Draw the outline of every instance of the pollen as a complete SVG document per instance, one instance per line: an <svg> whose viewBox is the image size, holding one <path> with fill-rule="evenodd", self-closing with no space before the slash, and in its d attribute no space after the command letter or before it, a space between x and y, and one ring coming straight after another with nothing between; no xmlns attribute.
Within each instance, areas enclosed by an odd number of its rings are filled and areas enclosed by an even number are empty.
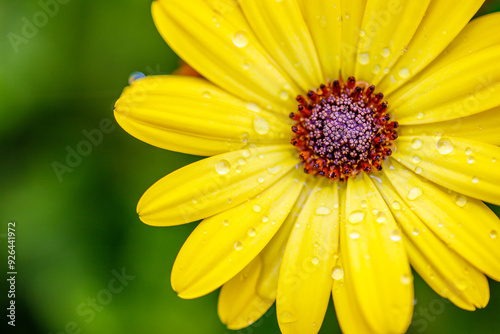
<svg viewBox="0 0 500 334"><path fill-rule="evenodd" d="M392 154L395 147L393 142L397 137L398 123L392 120L387 111L388 103L383 101L384 95L380 93L374 94L376 87L365 82L356 81L354 77L350 77L346 82L339 80L323 84L315 91L309 91L305 97L301 95L297 96L298 106L298 112L291 113L289 117L297 122L292 128L294 136L290 142L299 150L299 157L306 173L326 177L335 181L344 181L363 172L368 173L382 170L383 159Z"/></svg>

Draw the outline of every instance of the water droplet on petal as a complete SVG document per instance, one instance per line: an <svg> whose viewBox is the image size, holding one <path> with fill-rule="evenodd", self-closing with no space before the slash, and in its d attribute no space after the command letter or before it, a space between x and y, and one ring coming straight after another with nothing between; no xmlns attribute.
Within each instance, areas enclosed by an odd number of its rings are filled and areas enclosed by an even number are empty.
<svg viewBox="0 0 500 334"><path fill-rule="evenodd" d="M267 221L268 223L269 219L267 216L263 216L262 218L262 222L266 223Z"/></svg>
<svg viewBox="0 0 500 334"><path fill-rule="evenodd" d="M420 139L416 138L414 140L413 138L412 145L411 143L413 149L420 149L422 146L422 141Z"/></svg>
<svg viewBox="0 0 500 334"><path fill-rule="evenodd" d="M228 226L229 225L229 221L228 220L224 220L223 223L224 226Z"/></svg>
<svg viewBox="0 0 500 334"><path fill-rule="evenodd" d="M386 220L386 216L384 212L378 212L376 215L376 221L379 223L384 223Z"/></svg>
<svg viewBox="0 0 500 334"><path fill-rule="evenodd" d="M255 229L250 229L248 232L248 236L250 237L254 237L256 236L256 232Z"/></svg>
<svg viewBox="0 0 500 334"><path fill-rule="evenodd" d="M418 156L414 156L412 160L414 164L417 164L421 162L421 158Z"/></svg>
<svg viewBox="0 0 500 334"><path fill-rule="evenodd" d="M134 82L141 79L145 78L147 76L144 73L140 72L133 72L129 77L128 81L130 86L133 82Z"/></svg>
<svg viewBox="0 0 500 334"><path fill-rule="evenodd" d="M261 209L260 205L255 204L254 206L253 204L253 208L254 212L258 212L257 213L261 211Z"/></svg>
<svg viewBox="0 0 500 334"><path fill-rule="evenodd" d="M423 120L424 116L423 112L419 112L417 115L417 119L421 120L422 118Z"/></svg>
<svg viewBox="0 0 500 334"><path fill-rule="evenodd" d="M406 79L410 77L410 73L409 69L405 68L404 68L399 71L399 75L401 78Z"/></svg>
<svg viewBox="0 0 500 334"><path fill-rule="evenodd" d="M407 195L407 198L410 200L414 200L421 196L423 193L422 189L418 187L411 188Z"/></svg>
<svg viewBox="0 0 500 334"><path fill-rule="evenodd" d="M422 168L420 167L416 167L415 170L416 175L417 174L421 174L422 172Z"/></svg>
<svg viewBox="0 0 500 334"><path fill-rule="evenodd" d="M467 162L470 164L474 163L475 162L475 158L472 156L468 156L467 158Z"/></svg>
<svg viewBox="0 0 500 334"><path fill-rule="evenodd" d="M472 183L476 184L480 182L479 181L478 177L473 177L472 182Z"/></svg>
<svg viewBox="0 0 500 334"><path fill-rule="evenodd" d="M405 284L409 284L411 281L411 277L409 275L405 274L401 276L401 283L407 285Z"/></svg>
<svg viewBox="0 0 500 334"><path fill-rule="evenodd" d="M277 166L267 168L268 172L271 174L275 175L279 173L281 171L282 167L281 165L275 165Z"/></svg>
<svg viewBox="0 0 500 334"><path fill-rule="evenodd" d="M392 204L393 209L397 210L401 210L402 206L401 205L398 201L394 201Z"/></svg>
<svg viewBox="0 0 500 334"><path fill-rule="evenodd" d="M240 166L237 166L235 169L236 173L239 173L237 174L241 173L242 170Z"/></svg>
<svg viewBox="0 0 500 334"><path fill-rule="evenodd" d="M453 151L454 147L450 139L446 138L440 138L437 143L436 146L436 147L439 152L440 153L444 155L451 153Z"/></svg>
<svg viewBox="0 0 500 334"><path fill-rule="evenodd" d="M465 196L461 195L457 195L455 201L456 205L460 207L464 207L467 203L467 198Z"/></svg>
<svg viewBox="0 0 500 334"><path fill-rule="evenodd" d="M390 234L390 239L394 241L400 241L401 239L401 232L398 230L397 229L393 230Z"/></svg>
<svg viewBox="0 0 500 334"><path fill-rule="evenodd" d="M313 257L311 261L313 263L311 264L318 265L320 261L319 260L317 257Z"/></svg>
<svg viewBox="0 0 500 334"><path fill-rule="evenodd" d="M370 57L368 53L362 53L358 55L358 60L360 64L365 65L369 63Z"/></svg>
<svg viewBox="0 0 500 334"><path fill-rule="evenodd" d="M367 208L368 206L367 202L366 200L362 200L360 203L361 207L363 208Z"/></svg>
<svg viewBox="0 0 500 334"><path fill-rule="evenodd" d="M384 57L388 57L390 54L390 50L388 48L384 48L383 50L382 48L381 55Z"/></svg>
<svg viewBox="0 0 500 334"><path fill-rule="evenodd" d="M465 290L468 286L468 285L467 281L463 278L457 278L455 281L455 286L460 290Z"/></svg>
<svg viewBox="0 0 500 334"><path fill-rule="evenodd" d="M233 36L232 40L233 40L234 45L240 48L246 47L248 45L249 41L247 36L245 32L241 31L240 32L236 32Z"/></svg>
<svg viewBox="0 0 500 334"><path fill-rule="evenodd" d="M416 228L413 228L411 233L416 236L417 234L418 236L420 232L419 228L415 227Z"/></svg>
<svg viewBox="0 0 500 334"><path fill-rule="evenodd" d="M315 212L317 216L318 215L321 216L328 215L332 213L332 210L330 208L323 206L321 206L317 208Z"/></svg>
<svg viewBox="0 0 500 334"><path fill-rule="evenodd" d="M465 153L467 156L471 155L473 152L471 148L466 148Z"/></svg>
<svg viewBox="0 0 500 334"><path fill-rule="evenodd" d="M280 99L285 101L286 100L290 99L289 98L289 94L285 91L281 91L279 94Z"/></svg>
<svg viewBox="0 0 500 334"><path fill-rule="evenodd" d="M354 224L360 223L364 219L365 215L365 213L357 210L358 211L354 211L349 215L348 219L349 223Z"/></svg>
<svg viewBox="0 0 500 334"><path fill-rule="evenodd" d="M249 150L246 149L242 151L242 153L243 157L247 158L251 156L251 154Z"/></svg>
<svg viewBox="0 0 500 334"><path fill-rule="evenodd" d="M497 238L498 234L499 233L495 230L491 230L490 233L490 238L493 239Z"/></svg>
<svg viewBox="0 0 500 334"><path fill-rule="evenodd" d="M265 181L263 177L258 177L257 181L259 182L257 183L263 183Z"/></svg>
<svg viewBox="0 0 500 334"><path fill-rule="evenodd" d="M354 240L359 238L360 237L360 233L358 231L354 230L353 230L349 233L349 237Z"/></svg>
<svg viewBox="0 0 500 334"><path fill-rule="evenodd" d="M270 129L270 126L266 119L256 115L254 118L254 128L257 133L261 135L264 135L268 133Z"/></svg>
<svg viewBox="0 0 500 334"><path fill-rule="evenodd" d="M239 249L240 251L243 247L242 243L238 241L238 243L237 241L234 245L235 250L239 251Z"/></svg>
<svg viewBox="0 0 500 334"><path fill-rule="evenodd" d="M344 270L343 268L339 266L335 266L333 270L332 277L335 280L340 280L344 278Z"/></svg>
<svg viewBox="0 0 500 334"><path fill-rule="evenodd" d="M230 171L231 166L229 162L226 160L221 160L215 165L215 169L217 173L221 175L225 175L229 173Z"/></svg>

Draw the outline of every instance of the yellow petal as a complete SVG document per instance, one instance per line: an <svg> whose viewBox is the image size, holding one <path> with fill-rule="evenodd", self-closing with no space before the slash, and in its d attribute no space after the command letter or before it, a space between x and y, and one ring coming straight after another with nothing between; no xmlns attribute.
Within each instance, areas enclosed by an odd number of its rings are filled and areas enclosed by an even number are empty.
<svg viewBox="0 0 500 334"><path fill-rule="evenodd" d="M259 256L258 256L237 275L226 283L221 290L218 301L218 313L221 320L229 329L236 330L249 326L261 317L273 304L275 300L262 299L256 292L258 279L262 269L262 262Z"/></svg>
<svg viewBox="0 0 500 334"><path fill-rule="evenodd" d="M483 202L452 191L448 191L420 177L392 160L392 167L385 172L392 184L399 194L413 210L416 215L424 222L429 229L433 232L449 247L485 274L496 280L500 280L500 239L495 236L500 228L500 220Z"/></svg>
<svg viewBox="0 0 500 334"><path fill-rule="evenodd" d="M500 61L500 45L493 46L468 54L462 58L448 62L446 57L437 59L432 68L427 69L388 98L392 109L391 113L400 124L417 124L443 121L472 115L495 107L500 105ZM488 37L486 33L484 38Z"/></svg>
<svg viewBox="0 0 500 334"><path fill-rule="evenodd" d="M290 139L283 134L290 132L290 125L284 117L259 108L254 104L248 104L229 94L207 81L199 78L175 76L151 76L134 82L131 86L124 90L122 95L115 105L115 117L122 128L137 138L153 145L166 149L190 154L205 155L212 155L242 148L249 143L260 144L286 144ZM177 136L182 136L185 140L179 141Z"/></svg>
<svg viewBox="0 0 500 334"><path fill-rule="evenodd" d="M300 92L290 76L280 69L265 50L247 22L236 0L192 0L188 1L178 0L158 0L152 3L152 12L155 23L160 33L172 49L199 73L212 82L248 102L254 102L264 107L270 106L273 110L277 110L289 113L297 105L291 98L287 103L279 98L284 86L293 92Z"/></svg>
<svg viewBox="0 0 500 334"><path fill-rule="evenodd" d="M277 231L289 213L303 185L302 179L294 179L302 174L297 171L287 175L261 194L236 207L206 219L199 224L186 241L179 253L173 266L171 283L174 290L183 298L196 298L206 294L216 289L233 277L255 258L271 239Z"/></svg>
<svg viewBox="0 0 500 334"><path fill-rule="evenodd" d="M372 328L370 328L362 314L356 299L354 297L355 295L349 280L345 279L344 267L343 265L342 256L340 255L337 261L337 263L334 269L334 281L332 291L332 295L339 324L344 334L373 334L374 332Z"/></svg>
<svg viewBox="0 0 500 334"><path fill-rule="evenodd" d="M389 1L373 0L368 0L366 6L361 27L355 75L356 79L366 81L372 84L377 85L383 77L387 75L394 64L407 47L412 37L420 23L428 5L430 0ZM398 75L404 77L409 76L409 72L403 71L399 73L391 73L395 76Z"/></svg>
<svg viewBox="0 0 500 334"><path fill-rule="evenodd" d="M341 61L341 75L344 80L352 76L355 72L358 50L358 44L364 12L367 0L341 0L341 13L340 18L342 25L342 37L341 50L342 54Z"/></svg>
<svg viewBox="0 0 500 334"><path fill-rule="evenodd" d="M331 0L327 1L321 0L302 0L304 18L311 34L317 51L323 73L323 83L328 80L333 81L338 79L340 74L340 70L342 43L342 22L341 0Z"/></svg>
<svg viewBox="0 0 500 334"><path fill-rule="evenodd" d="M275 300L277 295L278 277L279 272L285 250L291 231L304 204L307 197L307 192L303 189L287 218L273 238L263 250L260 255L263 263L263 267L259 279L259 283L257 289L258 294L263 298Z"/></svg>
<svg viewBox="0 0 500 334"><path fill-rule="evenodd" d="M402 126L398 129L398 134L402 136L418 136L437 135L467 138L495 145L500 145L500 131L497 130L500 128L500 106L490 110L469 116L452 120L434 123Z"/></svg>
<svg viewBox="0 0 500 334"><path fill-rule="evenodd" d="M467 310L473 310L477 307L485 307L489 298L489 292L488 281L483 274L444 244L419 218L412 210L405 200L401 198L384 174L375 184L383 196L392 213L402 230L404 243L412 266L427 283L441 296L449 299L456 305Z"/></svg>
<svg viewBox="0 0 500 334"><path fill-rule="evenodd" d="M337 183L330 183L327 179L321 178L309 195L303 208L289 237L279 274L277 304L278 320L282 333L317 333L321 327L328 305L332 284L332 273L335 262L334 253L338 250L339 232L339 217Z"/></svg>
<svg viewBox="0 0 500 334"><path fill-rule="evenodd" d="M472 0L461 2L458 7L456 0L442 0L438 1L431 1L421 22L406 50L393 67L394 76L386 76L377 87L388 96L399 87L425 68L440 54L465 26L481 6L484 0ZM481 40L490 39L494 36L483 33L479 36ZM411 76L400 76L398 73L408 74ZM476 38L469 40L469 43L474 43ZM451 7L453 10L453 15L449 15Z"/></svg>
<svg viewBox="0 0 500 334"><path fill-rule="evenodd" d="M499 147L468 139L453 137L422 137L400 136L396 142L396 150L393 157L409 168L440 185L460 193L495 204L500 204L500 176L499 167L500 151Z"/></svg>
<svg viewBox="0 0 500 334"><path fill-rule="evenodd" d="M292 168L297 164L297 153L295 149L288 146L282 146L260 147L236 151L201 160L177 170L161 179L147 190L138 203L137 210L142 221L148 225L161 226L169 226L187 223L211 216L240 204L249 198L257 195L281 178Z"/></svg>
<svg viewBox="0 0 500 334"><path fill-rule="evenodd" d="M293 77L298 86L305 92L312 87L317 87L321 81L322 77L319 63L314 44L301 12L297 0L279 1L257 0L241 0L240 3L243 11L246 17L258 38L277 64Z"/></svg>
<svg viewBox="0 0 500 334"><path fill-rule="evenodd" d="M409 326L411 319L413 307L413 286L411 282L411 272L399 229L396 224L386 204L368 176L364 173L357 178L348 180L346 198L346 205L344 214L345 220L341 225L341 251L344 263L345 278L352 287L354 293L352 297L356 299L362 314L370 328L375 332L386 333L403 333Z"/></svg>

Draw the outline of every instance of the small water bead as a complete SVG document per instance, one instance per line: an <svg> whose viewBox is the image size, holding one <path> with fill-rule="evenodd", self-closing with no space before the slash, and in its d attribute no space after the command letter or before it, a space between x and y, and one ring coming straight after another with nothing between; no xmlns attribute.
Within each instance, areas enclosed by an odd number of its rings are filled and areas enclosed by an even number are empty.
<svg viewBox="0 0 500 334"><path fill-rule="evenodd" d="M224 220L223 223L224 226L228 226L229 225L229 221L228 220Z"/></svg>
<svg viewBox="0 0 500 334"><path fill-rule="evenodd" d="M378 212L376 215L376 221L379 223L384 223L386 220L386 216L384 212Z"/></svg>
<svg viewBox="0 0 500 334"><path fill-rule="evenodd" d="M132 85L132 83L138 80L145 78L147 76L144 73L140 72L133 72L129 77L128 81L129 85Z"/></svg>
<svg viewBox="0 0 500 334"><path fill-rule="evenodd" d="M266 157L262 154L259 154L258 157L261 161L262 160Z"/></svg>
<svg viewBox="0 0 500 334"><path fill-rule="evenodd" d="M354 230L353 230L349 233L349 237L354 240L358 239L360 237L360 233L358 231Z"/></svg>
<svg viewBox="0 0 500 334"><path fill-rule="evenodd" d="M257 183L263 183L265 181L263 177L258 177L257 181L259 182Z"/></svg>
<svg viewBox="0 0 500 334"><path fill-rule="evenodd" d="M356 210L358 211L354 211L349 215L348 220L348 222L352 224L357 224L364 220L365 214L366 213Z"/></svg>
<svg viewBox="0 0 500 334"><path fill-rule="evenodd" d="M465 196L461 195L457 195L455 201L456 205L460 207L464 207L467 203L467 198Z"/></svg>
<svg viewBox="0 0 500 334"><path fill-rule="evenodd" d="M262 218L262 222L267 223L269 220L270 219L266 216L263 216Z"/></svg>
<svg viewBox="0 0 500 334"><path fill-rule="evenodd" d="M248 103L244 106L249 110L257 113L261 111L261 109L257 104L253 103Z"/></svg>
<svg viewBox="0 0 500 334"><path fill-rule="evenodd" d="M332 277L335 280L340 280L344 278L344 270L343 268L339 266L335 266L333 270Z"/></svg>
<svg viewBox="0 0 500 334"><path fill-rule="evenodd" d="M231 167L230 163L226 160L221 160L215 165L215 169L217 173L221 175L225 175L229 173L231 168Z"/></svg>
<svg viewBox="0 0 500 334"><path fill-rule="evenodd" d="M247 158L251 156L251 152L248 150L246 149L242 151L242 153L243 157Z"/></svg>
<svg viewBox="0 0 500 334"><path fill-rule="evenodd" d="M411 141L411 148L412 146L414 150L417 150L421 148L422 146L422 141L420 139L416 138Z"/></svg>
<svg viewBox="0 0 500 334"><path fill-rule="evenodd" d="M248 232L248 236L250 237L254 237L256 236L256 232L255 229L250 229Z"/></svg>
<svg viewBox="0 0 500 334"><path fill-rule="evenodd" d="M313 263L311 264L318 265L320 261L319 260L317 257L313 257L311 261Z"/></svg>
<svg viewBox="0 0 500 334"><path fill-rule="evenodd" d="M250 66L248 63L244 63L242 66L243 69L245 70L249 70Z"/></svg>
<svg viewBox="0 0 500 334"><path fill-rule="evenodd" d="M383 50L382 48L381 55L386 58L390 55L390 50L388 48L384 48Z"/></svg>
<svg viewBox="0 0 500 334"><path fill-rule="evenodd" d="M280 99L284 101L289 99L289 94L285 91L281 91L279 94Z"/></svg>
<svg viewBox="0 0 500 334"><path fill-rule="evenodd" d="M405 284L409 284L411 281L411 276L406 274L405 274L401 276L401 283L407 285Z"/></svg>
<svg viewBox="0 0 500 334"><path fill-rule="evenodd" d="M493 231L490 231L490 238L493 239L497 238L498 234L499 233L495 230L491 230Z"/></svg>
<svg viewBox="0 0 500 334"><path fill-rule="evenodd" d="M415 170L416 175L417 174L421 174L423 170L422 169L421 167L416 167Z"/></svg>
<svg viewBox="0 0 500 334"><path fill-rule="evenodd" d="M358 60L360 64L365 65L369 63L370 59L370 57L368 53L362 53L358 55Z"/></svg>
<svg viewBox="0 0 500 334"><path fill-rule="evenodd" d="M193 198L192 201L193 204L197 204L198 203L198 199L197 198Z"/></svg>
<svg viewBox="0 0 500 334"><path fill-rule="evenodd" d="M239 250L243 249L243 247L242 243L238 241L238 243L237 241L234 245L235 250L239 251Z"/></svg>
<svg viewBox="0 0 500 334"><path fill-rule="evenodd" d="M329 208L325 206L321 206L317 208L315 212L317 214L315 215L323 216L328 215L332 213L332 210Z"/></svg>
<svg viewBox="0 0 500 334"><path fill-rule="evenodd" d="M240 158L238 161L238 163L241 167L242 166L246 165L246 160L244 158Z"/></svg>
<svg viewBox="0 0 500 334"><path fill-rule="evenodd" d="M472 182L472 183L476 184L480 182L479 181L478 177L473 177Z"/></svg>
<svg viewBox="0 0 500 334"><path fill-rule="evenodd" d="M261 211L261 206L256 204L254 205L253 206L253 211L257 213Z"/></svg>
<svg viewBox="0 0 500 334"><path fill-rule="evenodd" d="M418 156L414 156L412 160L414 164L417 164L421 162L421 158Z"/></svg>
<svg viewBox="0 0 500 334"><path fill-rule="evenodd" d="M259 116L255 116L254 119L253 125L256 132L261 135L264 135L268 133L270 129L270 126L266 119L263 118Z"/></svg>
<svg viewBox="0 0 500 334"><path fill-rule="evenodd" d="M421 196L423 194L423 190L422 189L418 187L411 188L407 195L407 198L410 200L414 200Z"/></svg>
<svg viewBox="0 0 500 334"><path fill-rule="evenodd" d="M397 210L401 210L402 208L401 204L397 201L395 201L391 203L393 204L392 205L393 209Z"/></svg>
<svg viewBox="0 0 500 334"><path fill-rule="evenodd" d="M390 234L390 239L394 241L396 241L396 242L401 240L401 232L398 230L397 229L393 230Z"/></svg>
<svg viewBox="0 0 500 334"><path fill-rule="evenodd" d="M405 68L402 69L398 72L400 73L398 73L401 78L406 79L410 77L410 73L409 69Z"/></svg>
<svg viewBox="0 0 500 334"><path fill-rule="evenodd" d="M367 208L368 207L367 202L366 200L362 200L360 203L362 208Z"/></svg>
<svg viewBox="0 0 500 334"><path fill-rule="evenodd" d="M417 119L421 120L422 119L424 118L424 114L421 112L420 111L417 115Z"/></svg>
<svg viewBox="0 0 500 334"><path fill-rule="evenodd" d="M202 93L202 97L208 99L209 99L213 96L212 95L209 91L205 91Z"/></svg>
<svg viewBox="0 0 500 334"><path fill-rule="evenodd" d="M416 236L419 235L420 231L419 228L415 227L416 228L413 228L411 233Z"/></svg>
<svg viewBox="0 0 500 334"><path fill-rule="evenodd" d="M241 31L240 32L236 32L233 36L232 40L233 40L234 45L240 48L246 47L249 43L249 42L248 38L245 32Z"/></svg>
<svg viewBox="0 0 500 334"><path fill-rule="evenodd" d="M242 170L241 166L238 166L235 168L235 172L239 174L239 172L240 174Z"/></svg>
<svg viewBox="0 0 500 334"><path fill-rule="evenodd" d="M439 152L440 153L444 155L451 153L453 151L454 147L450 139L446 138L441 138L437 141L436 146L436 147Z"/></svg>
<svg viewBox="0 0 500 334"><path fill-rule="evenodd" d="M466 148L465 153L467 156L470 156L473 152L471 148Z"/></svg>
<svg viewBox="0 0 500 334"><path fill-rule="evenodd" d="M468 286L467 280L465 280L465 279L460 277L455 280L455 286L460 290L465 290Z"/></svg>
<svg viewBox="0 0 500 334"><path fill-rule="evenodd" d="M228 198L227 201L229 204L232 203L232 198Z"/></svg>
<svg viewBox="0 0 500 334"><path fill-rule="evenodd" d="M467 162L470 164L474 163L475 162L475 158L472 156L468 156L467 158Z"/></svg>
<svg viewBox="0 0 500 334"><path fill-rule="evenodd" d="M269 173L275 175L279 173L282 169L282 166L281 165L277 165L273 167L268 167L267 169Z"/></svg>
<svg viewBox="0 0 500 334"><path fill-rule="evenodd" d="M381 66L378 65L374 66L374 67L372 71L373 74L378 74L380 71L380 67Z"/></svg>

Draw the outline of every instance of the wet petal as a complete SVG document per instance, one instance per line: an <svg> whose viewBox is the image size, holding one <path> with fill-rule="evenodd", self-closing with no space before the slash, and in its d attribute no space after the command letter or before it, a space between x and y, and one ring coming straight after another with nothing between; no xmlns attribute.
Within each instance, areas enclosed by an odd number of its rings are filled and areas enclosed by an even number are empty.
<svg viewBox="0 0 500 334"><path fill-rule="evenodd" d="M290 139L283 135L291 130L287 119L265 110L261 110L257 105L246 103L222 90L208 81L198 78L174 76L151 76L136 81L126 89L115 105L115 117L122 128L137 138L155 146L184 153L200 155L213 155L242 148L248 144L286 144Z"/></svg>
<svg viewBox="0 0 500 334"><path fill-rule="evenodd" d="M500 280L500 238L495 237L500 227L500 220L483 202L452 191L448 191L425 179L415 174L396 162L392 160L392 168L385 172L395 189L431 231L435 233L444 243L477 268L493 279Z"/></svg>
<svg viewBox="0 0 500 334"><path fill-rule="evenodd" d="M285 175L297 163L296 150L288 146L261 147L241 150L219 155L199 161L179 169L159 180L147 190L138 203L137 210L141 220L148 225L161 226L171 226L195 221L224 211L244 202L249 198L259 194Z"/></svg>
<svg viewBox="0 0 500 334"><path fill-rule="evenodd" d="M179 253L173 266L171 282L174 289L182 298L196 298L206 294L216 289L233 277L256 257L272 238L288 215L303 185L300 171L293 171L261 194L238 206L206 219L199 224L186 241ZM299 178L295 179L294 174ZM275 220L275 224L270 223Z"/></svg>
<svg viewBox="0 0 500 334"><path fill-rule="evenodd" d="M334 254L338 249L339 228L338 223L339 215L337 186L322 177L310 193L290 235L279 274L277 304L278 320L282 333L318 333L328 306L332 284L332 273L335 262Z"/></svg>
<svg viewBox="0 0 500 334"><path fill-rule="evenodd" d="M396 224L385 202L367 175L363 173L355 179L348 179L345 211L343 215L346 219L341 225L341 251L344 262L345 278L352 287L354 293L352 297L356 299L360 310L367 323L375 332L386 333L403 333L409 326L411 319L413 307L413 285L401 278L411 276L411 272L399 229Z"/></svg>
<svg viewBox="0 0 500 334"><path fill-rule="evenodd" d="M499 167L500 151L499 147L468 139L452 137L420 137L400 136L396 143L397 149L392 156L409 168L440 185L455 191L495 204L500 204L500 176Z"/></svg>
<svg viewBox="0 0 500 334"><path fill-rule="evenodd" d="M236 330L249 326L261 317L274 303L274 299L265 299L261 297L256 293L258 281L262 268L262 262L259 256L258 256L243 269L240 273L230 280L223 286L219 295L218 306L218 313L222 322L227 325L229 329Z"/></svg>
<svg viewBox="0 0 500 334"><path fill-rule="evenodd" d="M290 88L290 92L300 92L291 77L279 68L261 44L246 20L236 0L210 0L206 1L198 0L185 1L181 0L158 0L152 3L153 18L160 33L172 49L199 73L212 82L248 102L254 102L264 107L270 106L274 110L285 112L296 105L292 98L288 104L278 97L285 86Z"/></svg>

